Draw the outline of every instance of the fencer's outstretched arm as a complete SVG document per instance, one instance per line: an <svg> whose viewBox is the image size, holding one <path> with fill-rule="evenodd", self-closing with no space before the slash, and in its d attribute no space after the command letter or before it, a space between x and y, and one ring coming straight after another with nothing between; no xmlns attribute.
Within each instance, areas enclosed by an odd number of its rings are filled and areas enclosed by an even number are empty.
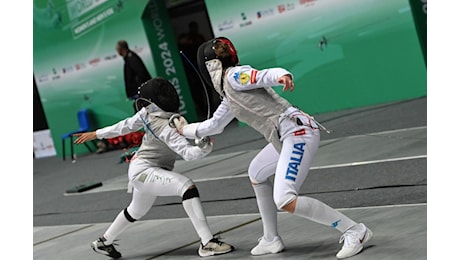
<svg viewBox="0 0 460 260"><path fill-rule="evenodd" d="M209 142L205 142L195 145L191 145L184 136L179 134L176 130L169 127L165 127L161 133L159 133L158 138L162 140L166 144L167 144L169 148L177 154L181 156L185 161L189 161L199 159L204 157L211 152L213 147L213 144L210 139Z"/></svg>
<svg viewBox="0 0 460 260"><path fill-rule="evenodd" d="M73 142L76 144L81 144L85 142L97 139L96 131L90 131L92 132L77 133L72 135L74 136L78 136L76 140Z"/></svg>
<svg viewBox="0 0 460 260"><path fill-rule="evenodd" d="M226 99L224 98L216 110L211 118L204 121L184 125L182 129L178 129L179 133L190 139L198 139L202 137L216 135L222 133L224 129L234 118L234 117L229 108Z"/></svg>
<svg viewBox="0 0 460 260"><path fill-rule="evenodd" d="M79 144L96 139L100 139L109 138L120 136L133 132L135 132L143 128L143 122L140 116L144 116L148 112L143 108L131 117L125 119L118 122L113 125L102 128L95 131L82 133L73 134L73 136L78 136L74 143Z"/></svg>
<svg viewBox="0 0 460 260"><path fill-rule="evenodd" d="M244 65L242 66L237 66L230 69L226 76L228 81L233 89L240 91L245 91L258 88L270 88L276 86L283 85L283 91L294 91L293 74L283 68L273 68L258 70L254 68L249 65Z"/></svg>
<svg viewBox="0 0 460 260"><path fill-rule="evenodd" d="M288 74L282 76L278 79L278 83L282 84L283 86L283 90L284 92L289 90L291 93L294 89L294 83L291 76Z"/></svg>

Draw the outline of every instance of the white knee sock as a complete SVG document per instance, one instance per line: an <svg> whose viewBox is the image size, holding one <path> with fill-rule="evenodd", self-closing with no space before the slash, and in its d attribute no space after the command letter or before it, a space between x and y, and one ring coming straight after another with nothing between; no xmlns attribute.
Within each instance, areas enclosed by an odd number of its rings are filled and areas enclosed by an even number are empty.
<svg viewBox="0 0 460 260"><path fill-rule="evenodd" d="M278 235L277 224L277 208L274 202L273 197L273 184L268 180L260 184L252 185L256 195L256 199L260 214L262 219L263 227L264 238L268 241L273 241L274 237Z"/></svg>
<svg viewBox="0 0 460 260"><path fill-rule="evenodd" d="M213 236L208 225L205 215L204 215L200 199L197 197L192 198L184 200L182 203L184 208L201 240L202 244L205 245L213 238Z"/></svg>
<svg viewBox="0 0 460 260"><path fill-rule="evenodd" d="M342 233L352 226L356 224L355 222L343 214L320 201L316 199L308 197L297 197L296 207L293 214L299 216L309 219L318 223L326 225L335 228Z"/></svg>
<svg viewBox="0 0 460 260"><path fill-rule="evenodd" d="M115 219L106 231L104 235L107 241L106 240L105 244L112 244L115 239L126 229L131 222L128 221L125 216L123 210L117 215Z"/></svg>

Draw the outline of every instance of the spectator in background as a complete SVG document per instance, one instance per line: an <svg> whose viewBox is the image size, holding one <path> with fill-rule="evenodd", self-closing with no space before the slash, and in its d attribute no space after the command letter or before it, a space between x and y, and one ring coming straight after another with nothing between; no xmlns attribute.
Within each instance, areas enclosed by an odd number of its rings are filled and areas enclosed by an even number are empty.
<svg viewBox="0 0 460 260"><path fill-rule="evenodd" d="M129 48L128 43L124 40L120 40L117 42L116 49L117 53L124 59L124 75L125 89L127 98L133 101L134 112L137 112L135 104L135 100L138 96L138 89L140 85L150 79L151 79L151 76L145 65L140 57L133 51Z"/></svg>

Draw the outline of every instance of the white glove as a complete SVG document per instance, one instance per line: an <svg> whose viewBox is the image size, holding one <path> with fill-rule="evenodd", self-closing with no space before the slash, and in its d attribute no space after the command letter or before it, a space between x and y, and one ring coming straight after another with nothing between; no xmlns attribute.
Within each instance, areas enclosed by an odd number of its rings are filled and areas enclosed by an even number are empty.
<svg viewBox="0 0 460 260"><path fill-rule="evenodd" d="M184 126L188 124L187 120L183 117L178 114L173 114L169 119L169 126L176 129L180 134L182 134Z"/></svg>

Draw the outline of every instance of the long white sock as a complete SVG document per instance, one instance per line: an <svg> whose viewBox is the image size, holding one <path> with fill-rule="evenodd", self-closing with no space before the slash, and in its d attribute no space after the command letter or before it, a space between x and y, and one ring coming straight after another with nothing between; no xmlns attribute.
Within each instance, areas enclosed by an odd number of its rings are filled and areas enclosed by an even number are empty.
<svg viewBox="0 0 460 260"><path fill-rule="evenodd" d="M115 239L126 229L131 222L128 221L124 215L123 209L117 216L115 219L106 231L104 235L107 241L104 243L108 244L112 244Z"/></svg>
<svg viewBox="0 0 460 260"><path fill-rule="evenodd" d="M256 199L260 214L262 219L263 227L264 238L268 241L273 241L274 237L278 235L277 224L277 208L274 202L273 197L273 184L268 180L260 184L252 185L256 195Z"/></svg>
<svg viewBox="0 0 460 260"><path fill-rule="evenodd" d="M208 225L206 218L204 214L200 199L197 197L192 198L184 200L182 203L184 208L201 240L202 244L205 245L213 238L213 236Z"/></svg>
<svg viewBox="0 0 460 260"><path fill-rule="evenodd" d="M350 227L356 224L353 220L322 202L316 199L308 197L297 197L296 207L294 211L294 215L300 216L309 219L318 223L326 225L334 228L343 233L345 231Z"/></svg>

